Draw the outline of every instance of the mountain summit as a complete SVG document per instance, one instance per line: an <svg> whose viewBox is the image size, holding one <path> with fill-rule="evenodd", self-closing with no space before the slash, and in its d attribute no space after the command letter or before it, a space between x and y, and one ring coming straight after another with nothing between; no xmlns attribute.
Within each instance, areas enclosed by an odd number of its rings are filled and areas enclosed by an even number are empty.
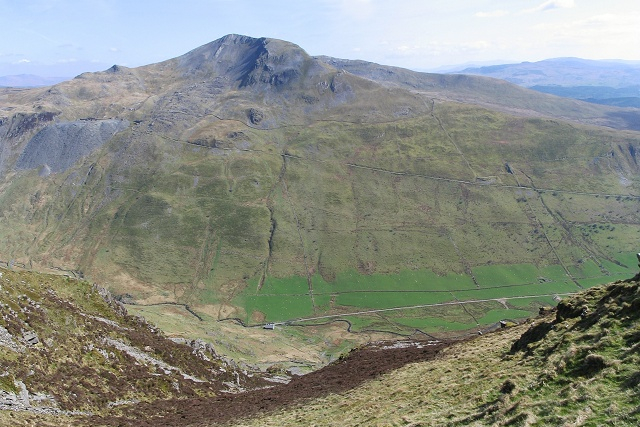
<svg viewBox="0 0 640 427"><path fill-rule="evenodd" d="M198 48L178 58L179 67L183 72L185 77L204 78L223 76L229 80L239 82L240 87L262 84L281 86L295 82L308 73L320 73L327 70L310 58L304 50L294 44L280 40L263 38L254 38L237 35L229 35Z"/></svg>

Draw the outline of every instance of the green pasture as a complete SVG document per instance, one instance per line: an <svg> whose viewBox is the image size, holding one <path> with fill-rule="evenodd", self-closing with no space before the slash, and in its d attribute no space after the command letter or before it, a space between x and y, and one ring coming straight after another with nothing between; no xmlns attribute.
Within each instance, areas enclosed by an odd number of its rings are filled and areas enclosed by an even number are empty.
<svg viewBox="0 0 640 427"><path fill-rule="evenodd" d="M250 296L244 298L244 307L248 313L260 312L264 314L267 321L279 322L299 318L312 316L313 312L312 299L308 296L271 296Z"/></svg>
<svg viewBox="0 0 640 427"><path fill-rule="evenodd" d="M551 296L537 296L539 297L524 298L512 299L508 300L508 305L516 309L528 310L534 315L538 313L539 307L544 307L555 306L558 302Z"/></svg>
<svg viewBox="0 0 640 427"><path fill-rule="evenodd" d="M491 288L483 288L456 292L455 295L459 300L479 300L483 299L516 297L541 295L576 292L580 290L577 285L569 281L563 282L548 282L518 285L507 285Z"/></svg>
<svg viewBox="0 0 640 427"><path fill-rule="evenodd" d="M637 271L639 266L638 265L639 261L635 253L629 252L624 252L616 255L615 258L617 261L627 266L628 267L626 271L624 271L628 273L633 271ZM639 238L636 242L640 241L640 235ZM636 252L640 253L640 249Z"/></svg>
<svg viewBox="0 0 640 427"><path fill-rule="evenodd" d="M471 289L475 286L470 278L461 274L449 274L440 276L428 270L403 270L396 274L376 274L364 275L354 270L349 270L338 274L334 282L327 282L318 277L314 277L314 292L325 292L346 293L350 291L386 291L390 290L399 291L441 291L445 292L464 289Z"/></svg>
<svg viewBox="0 0 640 427"><path fill-rule="evenodd" d="M606 275L590 259L582 264L576 284L558 264L541 267L525 264L480 266L472 270L480 287L475 285L469 276L458 274L439 275L427 270L404 270L396 274L363 274L353 269L337 274L334 281L327 281L317 273L311 276L313 295L312 300L307 277L295 276L282 278L268 277L259 290L257 278L252 279L243 294L234 300L246 310L247 322L257 313L264 315L265 321L280 322L311 317L344 313L342 317L351 321L353 330L377 329L405 332L413 327L433 331L451 331L474 328L477 322L481 325L493 324L505 318L518 319L536 315L540 305L555 305L554 296L577 292L581 289L627 277L633 271L610 262L606 266L615 265L618 269L615 274ZM347 313L382 309L382 311L354 316ZM629 263L632 256L620 255L618 263ZM475 301L464 305L464 309L456 302ZM506 303L509 308L502 306L497 300ZM414 307L425 306L424 310Z"/></svg>
<svg viewBox="0 0 640 427"><path fill-rule="evenodd" d="M472 323L465 323L436 318L398 318L393 320L399 325L411 328L423 330L425 332L430 333L434 333L448 331L460 331L470 329L476 325Z"/></svg>
<svg viewBox="0 0 640 427"><path fill-rule="evenodd" d="M359 310L370 309L386 309L400 307L407 307L419 305L427 305L447 302L453 299L450 293L442 292L427 293L397 292L365 292L361 293L353 293L339 294L336 299L336 303L341 306L352 307Z"/></svg>
<svg viewBox="0 0 640 427"><path fill-rule="evenodd" d="M588 288L601 285L612 281L628 279L631 276L622 274L620 274L613 276L608 276L607 280L603 280L603 278L599 277L580 279L577 280L580 285L584 288Z"/></svg>
<svg viewBox="0 0 640 427"><path fill-rule="evenodd" d="M536 283L540 281L562 281L567 279L567 275L560 265L553 265L541 268L537 268L535 265L527 264L515 264L513 265L503 265L481 266L473 269L473 273L479 285L483 288L487 287L506 286L519 284Z"/></svg>

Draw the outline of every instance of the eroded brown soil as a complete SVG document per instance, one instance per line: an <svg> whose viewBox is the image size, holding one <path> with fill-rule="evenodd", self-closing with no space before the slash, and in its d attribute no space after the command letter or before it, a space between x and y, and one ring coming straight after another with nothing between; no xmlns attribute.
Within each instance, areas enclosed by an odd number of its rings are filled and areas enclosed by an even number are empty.
<svg viewBox="0 0 640 427"><path fill-rule="evenodd" d="M263 412L267 412L293 405L299 405L309 399L320 397L333 393L339 393L356 387L364 382L410 363L431 360L445 347L451 343L430 343L423 341L376 342L353 351L339 360L313 373L296 377L288 384L279 384L268 389L256 390L234 395L224 395L214 398L204 398L176 399L133 405L124 409L123 415L118 417L93 417L83 421L89 425L150 427L165 426L203 426L228 423L241 418L251 417Z"/></svg>

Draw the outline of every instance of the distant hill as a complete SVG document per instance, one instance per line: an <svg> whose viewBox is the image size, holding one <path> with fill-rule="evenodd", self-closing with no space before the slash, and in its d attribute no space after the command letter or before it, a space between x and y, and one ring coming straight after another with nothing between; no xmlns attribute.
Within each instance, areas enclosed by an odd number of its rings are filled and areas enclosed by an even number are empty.
<svg viewBox="0 0 640 427"><path fill-rule="evenodd" d="M626 61L587 60L576 58L557 58L534 62L526 62L515 64L505 64L480 67L465 68L452 73L487 76L502 79L518 85L542 92L607 105L623 107L640 107L640 62Z"/></svg>
<svg viewBox="0 0 640 427"><path fill-rule="evenodd" d="M640 62L632 62L597 60L589 60L577 58L556 58L533 62L525 62L514 64L506 64L472 68L465 68L455 73L478 75L499 78L524 87L531 87L537 85L554 85L567 87L580 86L604 86L616 88L623 88L629 86L637 86L640 81Z"/></svg>
<svg viewBox="0 0 640 427"><path fill-rule="evenodd" d="M71 79L71 77L45 77L27 74L18 75L0 76L0 87L36 87L53 85Z"/></svg>
<svg viewBox="0 0 640 427"><path fill-rule="evenodd" d="M569 87L553 85L549 86L535 85L530 88L540 92L582 100L589 102L620 107L631 107L640 108L640 85L630 86L618 88L605 86L573 86Z"/></svg>

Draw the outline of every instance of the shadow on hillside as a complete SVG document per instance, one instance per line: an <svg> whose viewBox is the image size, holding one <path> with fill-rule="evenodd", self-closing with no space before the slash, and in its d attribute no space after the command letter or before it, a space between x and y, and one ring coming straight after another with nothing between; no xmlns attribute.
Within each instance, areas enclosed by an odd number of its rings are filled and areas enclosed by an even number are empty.
<svg viewBox="0 0 640 427"><path fill-rule="evenodd" d="M640 130L640 110L636 111L624 111L607 113L607 117L611 119L615 123L621 125L620 128L631 130Z"/></svg>

